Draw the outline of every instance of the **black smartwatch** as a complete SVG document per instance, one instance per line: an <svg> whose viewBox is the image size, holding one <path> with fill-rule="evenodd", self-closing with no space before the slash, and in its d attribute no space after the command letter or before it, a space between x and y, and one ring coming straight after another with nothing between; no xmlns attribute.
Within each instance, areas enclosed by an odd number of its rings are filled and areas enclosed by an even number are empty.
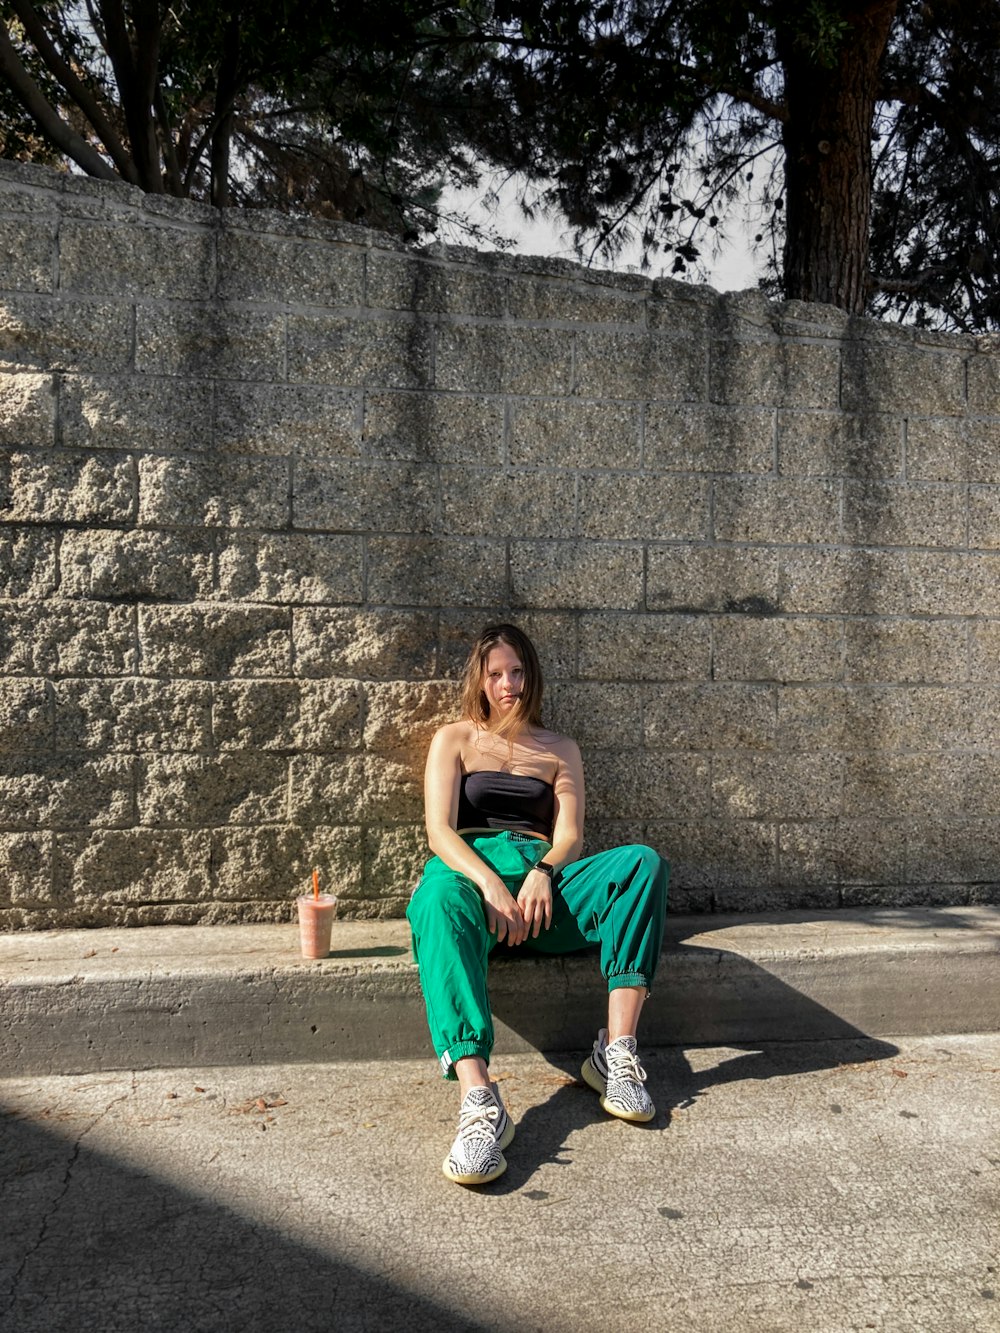
<svg viewBox="0 0 1000 1333"><path fill-rule="evenodd" d="M556 873L556 868L543 860L536 863L534 868L546 875L551 882L553 881Z"/></svg>

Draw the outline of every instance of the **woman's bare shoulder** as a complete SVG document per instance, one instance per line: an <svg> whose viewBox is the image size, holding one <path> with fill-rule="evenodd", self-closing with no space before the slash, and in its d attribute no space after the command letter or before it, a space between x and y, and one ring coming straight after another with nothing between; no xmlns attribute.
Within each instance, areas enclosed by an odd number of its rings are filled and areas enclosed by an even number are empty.
<svg viewBox="0 0 1000 1333"><path fill-rule="evenodd" d="M557 733L548 729L543 729L535 733L537 740L546 747L563 762L571 762L579 759L580 753L578 745L571 737Z"/></svg>
<svg viewBox="0 0 1000 1333"><path fill-rule="evenodd" d="M474 724L466 718L440 725L434 735L433 743L440 747L448 749L462 748L471 738L474 731Z"/></svg>

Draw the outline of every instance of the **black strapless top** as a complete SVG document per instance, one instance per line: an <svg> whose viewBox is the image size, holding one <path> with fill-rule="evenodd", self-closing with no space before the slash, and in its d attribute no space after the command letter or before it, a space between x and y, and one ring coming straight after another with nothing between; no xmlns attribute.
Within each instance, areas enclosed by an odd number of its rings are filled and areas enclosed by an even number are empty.
<svg viewBox="0 0 1000 1333"><path fill-rule="evenodd" d="M552 785L538 778L495 771L478 771L462 775L457 822L457 829L486 828L510 829L537 833L546 839L551 839L554 814L554 793Z"/></svg>

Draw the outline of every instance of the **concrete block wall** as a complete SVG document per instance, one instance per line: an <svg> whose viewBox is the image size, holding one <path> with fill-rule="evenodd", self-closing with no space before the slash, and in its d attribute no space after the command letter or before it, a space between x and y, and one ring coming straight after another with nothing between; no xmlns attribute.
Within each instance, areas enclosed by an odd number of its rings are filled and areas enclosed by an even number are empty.
<svg viewBox="0 0 1000 1333"><path fill-rule="evenodd" d="M839 312L534 260L441 249L415 254L374 233L259 213L224 213L33 168L0 163L0 922L7 927L284 919L315 864L354 916L400 915L424 857L419 776L428 735L455 710L457 677L470 633L496 615L517 619L537 638L547 672L550 723L581 741L588 773L589 845L648 840L672 859L675 911L998 901L1000 854L1000 353L994 344L851 320Z"/></svg>

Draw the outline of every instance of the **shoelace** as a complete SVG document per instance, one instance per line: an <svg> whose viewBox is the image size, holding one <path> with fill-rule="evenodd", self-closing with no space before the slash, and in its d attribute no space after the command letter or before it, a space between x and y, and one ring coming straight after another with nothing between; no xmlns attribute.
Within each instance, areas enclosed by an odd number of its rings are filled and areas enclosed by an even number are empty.
<svg viewBox="0 0 1000 1333"><path fill-rule="evenodd" d="M644 1083L647 1076L638 1059L637 1054L624 1047L606 1047L604 1054L608 1069L609 1079L626 1079L638 1083Z"/></svg>
<svg viewBox="0 0 1000 1333"><path fill-rule="evenodd" d="M499 1117L499 1108L495 1105L483 1105L474 1104L460 1108L458 1135L462 1140L475 1140L488 1139L491 1143L496 1141L495 1123Z"/></svg>

